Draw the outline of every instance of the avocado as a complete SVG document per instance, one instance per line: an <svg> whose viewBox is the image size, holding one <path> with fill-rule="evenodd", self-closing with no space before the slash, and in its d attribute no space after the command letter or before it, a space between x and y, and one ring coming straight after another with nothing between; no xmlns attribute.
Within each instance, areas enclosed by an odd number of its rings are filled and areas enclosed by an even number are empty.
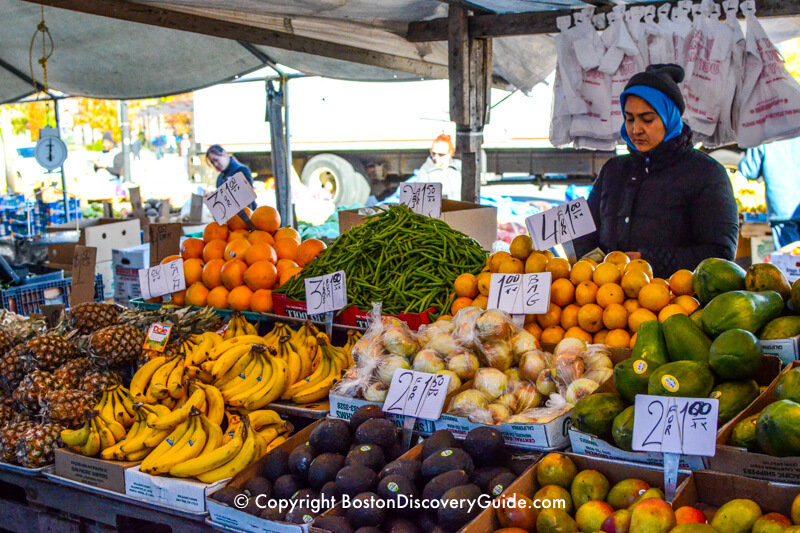
<svg viewBox="0 0 800 533"><path fill-rule="evenodd" d="M226 486L221 489L213 494L213 499L223 504L233 507L235 497L240 493L240 490L229 486Z"/></svg>
<svg viewBox="0 0 800 533"><path fill-rule="evenodd" d="M280 499L289 499L298 491L306 487L305 479L299 477L291 474L287 474L277 479L273 486L273 490L275 498Z"/></svg>
<svg viewBox="0 0 800 533"><path fill-rule="evenodd" d="M346 466L339 471L335 479L337 494L340 497L346 494L351 498L361 493L375 490L378 483L378 478L374 471L361 464L355 464Z"/></svg>
<svg viewBox="0 0 800 533"><path fill-rule="evenodd" d="M343 455L348 453L351 443L351 436L348 424L340 419L325 419L314 429L309 437L309 443L320 453L337 453Z"/></svg>
<svg viewBox="0 0 800 533"><path fill-rule="evenodd" d="M263 475L273 483L281 476L291 473L288 466L289 452L282 449L277 448L269 452L263 461L261 470Z"/></svg>
<svg viewBox="0 0 800 533"><path fill-rule="evenodd" d="M398 439L394 444L394 445L389 448L385 451L385 456L388 461L392 461L397 459L401 457L405 452L402 445L400 443Z"/></svg>
<svg viewBox="0 0 800 533"><path fill-rule="evenodd" d="M483 466L475 469L471 476L471 482L479 486L484 493L489 493L490 482L499 475L504 473L511 472L508 468L500 466ZM460 483L464 485L468 483Z"/></svg>
<svg viewBox="0 0 800 533"><path fill-rule="evenodd" d="M421 469L421 473L424 479L429 480L441 474L451 470L463 470L470 476L474 469L474 464L471 457L467 453L460 449L454 448L446 448L430 456L423 461Z"/></svg>
<svg viewBox="0 0 800 533"><path fill-rule="evenodd" d="M338 497L337 486L334 481L330 481L324 485L320 492L320 496L323 500L323 508L328 509L334 507L338 502Z"/></svg>
<svg viewBox="0 0 800 533"><path fill-rule="evenodd" d="M423 441L420 458L420 461L424 461L428 457L434 453L443 449L454 447L456 442L455 438L452 433L446 430L437 430L433 434Z"/></svg>
<svg viewBox="0 0 800 533"><path fill-rule="evenodd" d="M357 529L354 533L383 533L383 530L381 528L377 527L369 526L365 526L367 527L362 527Z"/></svg>
<svg viewBox="0 0 800 533"><path fill-rule="evenodd" d="M260 476L253 476L244 484L243 488L250 493L251 498L254 498L263 494L263 498L267 500L271 499L273 494L272 483L264 477Z"/></svg>
<svg viewBox="0 0 800 533"><path fill-rule="evenodd" d="M245 507L241 510L245 512L254 516L259 516L262 510L257 503L256 499L250 499Z"/></svg>
<svg viewBox="0 0 800 533"><path fill-rule="evenodd" d="M378 484L377 494L383 498L389 500L394 500L400 503L405 504L417 499L419 495L417 488L412 480L404 476L395 474L390 476L383 477ZM404 495L407 499L399 499L400 495Z"/></svg>
<svg viewBox="0 0 800 533"><path fill-rule="evenodd" d="M357 445L347 454L345 461L346 466L354 464L362 464L377 473L385 466L385 458L383 449L378 446L370 444Z"/></svg>
<svg viewBox="0 0 800 533"><path fill-rule="evenodd" d="M471 456L476 465L494 465L501 461L505 458L505 444L503 436L497 429L487 426L480 426L470 431L466 436L463 445L463 450Z"/></svg>
<svg viewBox="0 0 800 533"><path fill-rule="evenodd" d="M422 501L440 500L444 493L448 490L454 487L461 486L469 484L469 477L465 471L461 470L451 470L432 479L426 484L422 492Z"/></svg>
<svg viewBox="0 0 800 533"><path fill-rule="evenodd" d="M394 474L401 474L411 479L416 482L419 481L421 469L421 462L412 459L400 458L389 463L379 472L379 478Z"/></svg>
<svg viewBox="0 0 800 533"><path fill-rule="evenodd" d="M285 517L285 521L292 524L307 524L312 522L316 516L310 508L299 506L289 510Z"/></svg>
<svg viewBox="0 0 800 533"><path fill-rule="evenodd" d="M305 488L296 492L291 498L293 500L309 502L319 499L319 493L310 488Z"/></svg>
<svg viewBox="0 0 800 533"><path fill-rule="evenodd" d="M332 533L354 533L354 530L345 517L337 516L324 515L315 519L313 523L313 527L331 532Z"/></svg>
<svg viewBox="0 0 800 533"><path fill-rule="evenodd" d="M383 523L386 517L386 512L385 507L375 503L380 499L378 495L372 492L365 492L356 496L351 503L351 505L346 511L346 516L351 525L357 528L368 526L378 527Z"/></svg>
<svg viewBox="0 0 800 533"><path fill-rule="evenodd" d="M411 521L405 518L394 516L396 517L391 517L385 522L381 528L384 533L423 533L419 527Z"/></svg>
<svg viewBox="0 0 800 533"><path fill-rule="evenodd" d="M490 483L488 488L485 492L493 497L497 497L500 495L516 480L517 476L510 472L502 474L495 477Z"/></svg>
<svg viewBox="0 0 800 533"><path fill-rule="evenodd" d="M365 444L374 444L386 450L390 449L393 445L397 443L397 432L393 423L390 420L373 418L367 420L358 427L355 434L356 443Z"/></svg>
<svg viewBox="0 0 800 533"><path fill-rule="evenodd" d="M278 521L284 521L286 513L288 510L285 506L282 510L278 505L274 507L268 507L264 508L258 516L263 519L267 520Z"/></svg>
<svg viewBox="0 0 800 533"><path fill-rule="evenodd" d="M350 418L349 425L352 431L355 432L360 425L368 419L377 418L384 418L384 414L380 406L373 404L367 404L357 409Z"/></svg>
<svg viewBox="0 0 800 533"><path fill-rule="evenodd" d="M314 490L319 491L327 482L335 480L338 472L342 467L344 463L344 456L333 453L323 453L315 458L312 462L308 470L308 483Z"/></svg>
<svg viewBox="0 0 800 533"><path fill-rule="evenodd" d="M472 484L451 488L442 497L442 505L438 510L438 523L443 529L454 532L457 531L477 516L482 510L481 506L476 503L481 494L480 488L476 485Z"/></svg>
<svg viewBox="0 0 800 533"><path fill-rule="evenodd" d="M308 471L311 464L314 459L318 454L314 447L307 442L304 444L299 445L290 453L288 461L289 472L303 479L307 479Z"/></svg>

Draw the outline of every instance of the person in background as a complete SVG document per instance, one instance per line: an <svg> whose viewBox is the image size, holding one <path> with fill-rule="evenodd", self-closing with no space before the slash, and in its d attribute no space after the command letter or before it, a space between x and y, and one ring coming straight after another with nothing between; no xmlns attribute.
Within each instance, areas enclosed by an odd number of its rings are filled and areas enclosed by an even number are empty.
<svg viewBox="0 0 800 533"><path fill-rule="evenodd" d="M216 144L209 147L206 153L206 160L211 166L220 172L217 178L216 187L218 188L238 172L243 174L251 186L253 186L253 180L250 169L246 166L240 163L238 160L219 145ZM255 210L256 206L254 201L250 207Z"/></svg>
<svg viewBox="0 0 800 533"><path fill-rule="evenodd" d="M656 277L666 278L679 269L693 270L702 260L712 257L733 260L737 251L738 233L738 213L731 184L724 166L691 146L692 131L681 119L685 106L678 83L683 80L684 72L678 64L649 65L646 70L633 76L619 97L625 120L620 133L630 149L630 154L611 158L602 168L587 200L597 231L574 241L576 252L579 257L598 247L605 252L620 250L635 258L640 257L650 262Z"/></svg>
<svg viewBox="0 0 800 533"><path fill-rule="evenodd" d="M460 201L462 185L461 166L461 161L453 158L455 147L449 134L440 134L433 142L428 157L421 167L416 171L414 176L406 181L421 183L442 183L442 197L451 200Z"/></svg>
<svg viewBox="0 0 800 533"><path fill-rule="evenodd" d="M778 141L747 149L745 156L739 164L739 170L749 181L763 177L766 190L766 200L768 221L772 229L773 240L776 250L800 239L800 137L792 139Z"/></svg>
<svg viewBox="0 0 800 533"><path fill-rule="evenodd" d="M110 132L105 132L102 137L102 151L99 155L96 161L93 162L94 169L98 174L105 175L110 182L119 181L123 170L123 156L121 152L117 147L112 135Z"/></svg>

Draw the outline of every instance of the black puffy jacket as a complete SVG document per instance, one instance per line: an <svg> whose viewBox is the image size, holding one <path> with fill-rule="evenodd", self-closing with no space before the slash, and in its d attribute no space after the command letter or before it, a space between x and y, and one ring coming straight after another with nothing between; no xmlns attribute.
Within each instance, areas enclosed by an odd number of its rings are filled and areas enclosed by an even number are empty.
<svg viewBox="0 0 800 533"><path fill-rule="evenodd" d="M691 144L691 130L685 125L683 133L645 153L636 152L609 160L603 167L587 200L598 231L574 241L578 257L599 246L606 253L616 250L640 252L653 268L655 276L665 278L680 269L693 270L702 259L713 257L733 260L736 256L738 236L738 214L732 187L724 167L708 156L694 149Z"/></svg>

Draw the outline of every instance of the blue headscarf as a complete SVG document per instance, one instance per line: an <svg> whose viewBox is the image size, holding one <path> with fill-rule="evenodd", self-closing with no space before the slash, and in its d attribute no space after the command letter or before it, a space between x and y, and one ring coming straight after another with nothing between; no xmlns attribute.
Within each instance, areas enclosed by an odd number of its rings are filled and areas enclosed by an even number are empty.
<svg viewBox="0 0 800 533"><path fill-rule="evenodd" d="M675 103L663 92L647 86L641 85L635 85L622 92L620 96L620 103L624 114L625 103L627 96L632 95L639 96L652 106L661 119L665 126L666 132L663 142L677 137L681 134L683 127L680 111ZM632 150L638 151L632 143L624 124L621 126L621 136Z"/></svg>

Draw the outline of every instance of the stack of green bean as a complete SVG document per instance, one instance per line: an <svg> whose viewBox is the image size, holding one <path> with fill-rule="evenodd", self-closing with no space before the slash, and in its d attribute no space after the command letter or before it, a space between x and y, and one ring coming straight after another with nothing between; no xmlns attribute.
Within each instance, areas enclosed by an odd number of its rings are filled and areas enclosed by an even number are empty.
<svg viewBox="0 0 800 533"><path fill-rule="evenodd" d="M322 255L306 265L298 278L288 281L275 291L294 300L305 301L304 279L328 274L341 270L346 273L348 303L364 310L371 310L372 302L381 301L383 313L396 315L402 313L421 313L434 307L437 315L448 312L453 299L453 284L457 276L466 272L478 274L486 263L487 254L474 239L449 227L444 221L415 214L404 205L390 207L365 219L363 224L352 228L338 238Z"/></svg>

